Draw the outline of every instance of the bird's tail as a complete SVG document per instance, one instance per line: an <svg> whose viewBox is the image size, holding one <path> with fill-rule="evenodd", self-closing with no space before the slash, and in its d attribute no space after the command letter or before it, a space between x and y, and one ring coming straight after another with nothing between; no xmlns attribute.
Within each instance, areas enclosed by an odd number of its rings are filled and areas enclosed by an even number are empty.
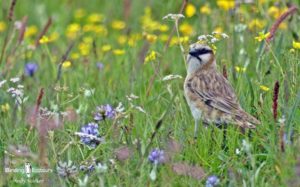
<svg viewBox="0 0 300 187"><path fill-rule="evenodd" d="M246 112L242 110L235 116L236 123L237 122L241 127L246 128L256 128L256 126L261 124L261 122L257 119Z"/></svg>

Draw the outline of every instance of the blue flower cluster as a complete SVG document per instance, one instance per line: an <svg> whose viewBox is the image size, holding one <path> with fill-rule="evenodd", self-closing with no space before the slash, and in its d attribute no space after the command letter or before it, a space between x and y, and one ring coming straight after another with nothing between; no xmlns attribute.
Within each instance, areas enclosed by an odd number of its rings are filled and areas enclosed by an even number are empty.
<svg viewBox="0 0 300 187"><path fill-rule="evenodd" d="M77 133L77 135L79 135L82 143L94 148L98 145L102 139L101 139L98 128L98 124L94 122L91 122L81 128L80 132ZM94 120L97 122L99 122L108 119L114 119L116 115L116 111L111 105L107 104L106 105L102 105L97 107L96 110L96 112L94 116Z"/></svg>
<svg viewBox="0 0 300 187"><path fill-rule="evenodd" d="M148 157L148 160L152 163L156 164L163 163L165 159L164 152L164 151L157 148L153 149L150 153Z"/></svg>
<svg viewBox="0 0 300 187"><path fill-rule="evenodd" d="M206 181L206 187L215 187L219 184L219 180L217 176L213 175L211 176L209 176Z"/></svg>
<svg viewBox="0 0 300 187"><path fill-rule="evenodd" d="M106 105L102 105L97 107L96 110L96 112L94 116L94 120L99 121L101 121L107 119L114 119L116 115L116 111L115 110L111 105L107 104Z"/></svg>
<svg viewBox="0 0 300 187"><path fill-rule="evenodd" d="M79 135L81 139L81 142L93 148L95 148L100 142L100 137L98 129L98 124L94 123L88 123L88 124L82 127Z"/></svg>
<svg viewBox="0 0 300 187"><path fill-rule="evenodd" d="M37 71L38 67L39 66L35 63L28 63L26 64L25 65L25 73L28 77L29 76L33 77L35 72Z"/></svg>

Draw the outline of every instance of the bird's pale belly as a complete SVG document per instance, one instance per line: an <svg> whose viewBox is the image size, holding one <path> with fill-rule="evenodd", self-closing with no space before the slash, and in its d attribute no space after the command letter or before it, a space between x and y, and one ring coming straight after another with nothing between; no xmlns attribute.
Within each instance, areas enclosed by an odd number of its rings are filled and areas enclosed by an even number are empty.
<svg viewBox="0 0 300 187"><path fill-rule="evenodd" d="M189 98L186 94L185 92L185 97L189 106L193 116L195 120L199 120L201 119L202 111L197 108L193 102L191 102Z"/></svg>

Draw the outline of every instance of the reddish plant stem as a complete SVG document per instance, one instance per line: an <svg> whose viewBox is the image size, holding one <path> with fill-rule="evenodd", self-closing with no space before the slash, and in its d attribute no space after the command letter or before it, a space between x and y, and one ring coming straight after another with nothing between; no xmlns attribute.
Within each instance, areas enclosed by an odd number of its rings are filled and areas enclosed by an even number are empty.
<svg viewBox="0 0 300 187"><path fill-rule="evenodd" d="M8 16L8 20L11 22L13 20L14 12L15 7L17 0L12 0L11 3Z"/></svg>
<svg viewBox="0 0 300 187"><path fill-rule="evenodd" d="M38 114L39 108L41 104L44 93L44 88L41 88L37 99L36 101L35 114L36 116Z"/></svg>
<svg viewBox="0 0 300 187"><path fill-rule="evenodd" d="M50 17L47 22L43 29L39 35L35 42L35 47L37 48L39 45L40 44L39 41L47 32L52 23L52 18Z"/></svg>
<svg viewBox="0 0 300 187"><path fill-rule="evenodd" d="M278 100L279 88L279 83L280 82L276 81L274 86L273 99L273 103L272 107L273 111L273 118L276 122L277 116Z"/></svg>
<svg viewBox="0 0 300 187"><path fill-rule="evenodd" d="M298 9L295 5L293 5L289 7L289 9L279 16L274 23L269 31L270 33L271 34L267 37L266 42L269 44L274 37L277 30L280 24L290 15L294 14Z"/></svg>

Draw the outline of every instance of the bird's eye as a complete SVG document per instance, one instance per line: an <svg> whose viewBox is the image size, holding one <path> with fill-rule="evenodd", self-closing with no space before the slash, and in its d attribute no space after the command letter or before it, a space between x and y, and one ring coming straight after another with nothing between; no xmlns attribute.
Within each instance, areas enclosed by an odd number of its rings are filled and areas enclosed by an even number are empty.
<svg viewBox="0 0 300 187"><path fill-rule="evenodd" d="M191 55L195 57L197 57L204 54L211 53L212 53L212 50L204 48L200 48L202 49L191 49L189 53Z"/></svg>

